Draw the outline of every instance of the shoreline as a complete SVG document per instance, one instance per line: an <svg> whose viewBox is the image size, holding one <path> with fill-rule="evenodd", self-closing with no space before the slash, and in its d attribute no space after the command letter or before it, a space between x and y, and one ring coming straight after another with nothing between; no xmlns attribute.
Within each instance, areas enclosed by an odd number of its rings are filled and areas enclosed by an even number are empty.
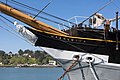
<svg viewBox="0 0 120 80"><path fill-rule="evenodd" d="M4 67L2 68L8 67L21 68L25 68L23 67L28 68L52 68L57 67L55 68L60 67L62 66L58 65L43 65L31 66L26 65L28 66L24 65L26 66L20 66L8 65L0 65L0 68Z"/></svg>

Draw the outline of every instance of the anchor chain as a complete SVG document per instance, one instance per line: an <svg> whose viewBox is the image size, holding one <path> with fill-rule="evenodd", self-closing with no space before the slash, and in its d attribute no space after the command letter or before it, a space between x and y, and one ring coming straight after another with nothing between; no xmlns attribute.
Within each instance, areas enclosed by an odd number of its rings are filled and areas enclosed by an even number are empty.
<svg viewBox="0 0 120 80"><path fill-rule="evenodd" d="M79 59L79 57L75 57L76 59L76 61L75 59L71 66L68 67L65 71L60 78L57 79L60 80L63 78L64 78L64 77L67 73L68 72L72 69L72 67L76 65Z"/></svg>

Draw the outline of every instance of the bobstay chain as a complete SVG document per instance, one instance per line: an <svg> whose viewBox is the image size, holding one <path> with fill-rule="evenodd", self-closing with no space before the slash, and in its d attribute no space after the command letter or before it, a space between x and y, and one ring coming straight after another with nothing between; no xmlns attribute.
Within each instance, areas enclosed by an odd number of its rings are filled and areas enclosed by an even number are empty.
<svg viewBox="0 0 120 80"><path fill-rule="evenodd" d="M79 57L76 57L76 61L75 59L71 66L69 66L61 76L61 77L57 79L60 80L63 78L64 78L64 77L67 73L68 72L78 63Z"/></svg>

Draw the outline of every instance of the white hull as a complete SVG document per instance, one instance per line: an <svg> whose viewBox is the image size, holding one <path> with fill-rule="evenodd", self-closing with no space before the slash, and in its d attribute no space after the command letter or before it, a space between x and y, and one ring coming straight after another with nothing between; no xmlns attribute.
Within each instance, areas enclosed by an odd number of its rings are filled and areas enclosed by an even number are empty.
<svg viewBox="0 0 120 80"><path fill-rule="evenodd" d="M74 62L75 60L74 56L76 55L79 56L79 60L77 61L76 65L71 68L73 69L71 69L67 72L68 78L70 80L120 80L120 64L118 64L108 63L108 58L110 57L103 55L99 55L86 53L78 52L68 51L55 49L51 48L41 47L43 50L49 54L54 58L59 61L64 70L68 69ZM90 60L87 59L90 58Z"/></svg>

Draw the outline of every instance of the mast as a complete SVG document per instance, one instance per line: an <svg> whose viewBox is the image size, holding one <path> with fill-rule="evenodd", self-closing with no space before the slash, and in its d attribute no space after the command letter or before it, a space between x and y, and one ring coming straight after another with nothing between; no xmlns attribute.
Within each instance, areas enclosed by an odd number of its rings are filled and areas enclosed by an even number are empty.
<svg viewBox="0 0 120 80"><path fill-rule="evenodd" d="M118 44L118 10L116 13L116 50L118 50L119 49Z"/></svg>
<svg viewBox="0 0 120 80"><path fill-rule="evenodd" d="M26 24L27 24L32 27L36 29L41 30L47 32L53 33L56 34L64 35L68 34L64 32L57 29L42 22L33 18L30 16L15 9L3 3L0 3L0 11L5 14L10 16L23 22Z"/></svg>

